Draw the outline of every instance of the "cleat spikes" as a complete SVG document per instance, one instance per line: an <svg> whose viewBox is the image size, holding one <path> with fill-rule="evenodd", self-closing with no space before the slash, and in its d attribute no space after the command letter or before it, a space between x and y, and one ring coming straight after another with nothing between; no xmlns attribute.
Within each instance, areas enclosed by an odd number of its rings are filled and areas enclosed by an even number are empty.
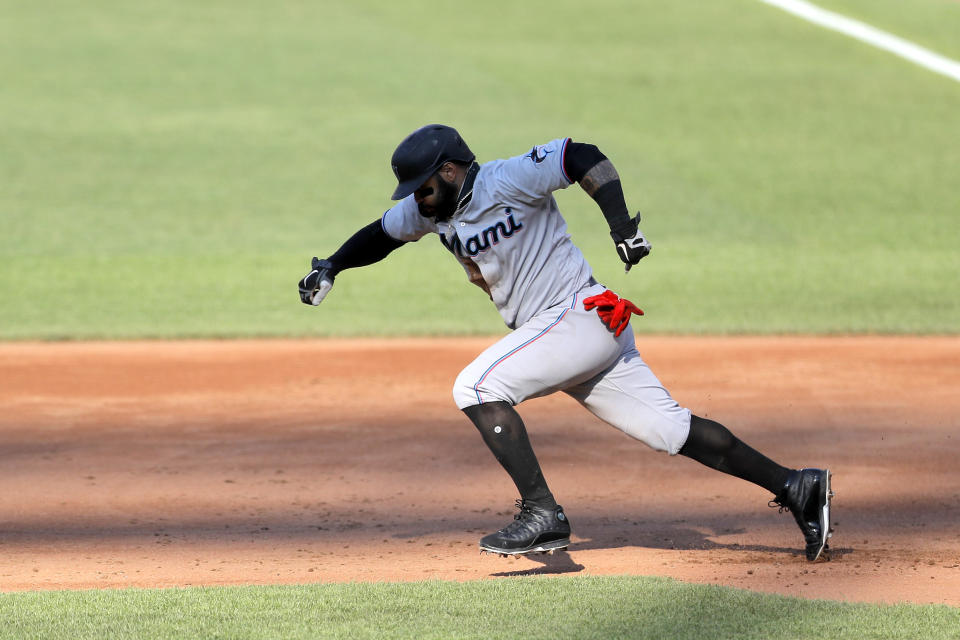
<svg viewBox="0 0 960 640"><path fill-rule="evenodd" d="M559 551L566 551L569 547L569 543L560 546L552 547L546 545L527 550L511 550L495 549L487 547L481 547L479 552L483 555L489 554L498 556L504 558L521 558L527 556L537 556L554 555Z"/></svg>

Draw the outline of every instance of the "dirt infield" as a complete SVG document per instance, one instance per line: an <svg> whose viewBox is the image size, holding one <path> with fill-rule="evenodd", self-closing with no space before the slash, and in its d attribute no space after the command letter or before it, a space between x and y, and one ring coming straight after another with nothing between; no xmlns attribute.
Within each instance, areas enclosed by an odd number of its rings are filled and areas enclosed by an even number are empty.
<svg viewBox="0 0 960 640"><path fill-rule="evenodd" d="M766 492L682 458L655 453L595 419L562 393L520 406L548 479L574 524L574 544L567 553L508 560L478 553L476 539L511 519L515 489L452 401L450 391L455 376L491 339L0 344L0 590L440 579L469 580L540 574L645 574L809 597L864 601L960 603L960 338L640 338L640 352L682 404L728 425L739 436L784 464L830 466L836 491L832 561L810 565L802 559L800 534L790 516L768 508Z"/></svg>

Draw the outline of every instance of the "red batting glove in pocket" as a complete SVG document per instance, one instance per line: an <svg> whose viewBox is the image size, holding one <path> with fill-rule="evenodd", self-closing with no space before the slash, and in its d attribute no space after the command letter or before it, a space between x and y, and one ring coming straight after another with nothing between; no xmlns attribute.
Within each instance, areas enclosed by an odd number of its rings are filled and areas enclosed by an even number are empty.
<svg viewBox="0 0 960 640"><path fill-rule="evenodd" d="M629 323L631 314L641 315L645 313L631 302L618 296L610 290L605 290L603 293L583 299L584 309L588 311L595 308L601 320L614 332L616 337L619 337Z"/></svg>

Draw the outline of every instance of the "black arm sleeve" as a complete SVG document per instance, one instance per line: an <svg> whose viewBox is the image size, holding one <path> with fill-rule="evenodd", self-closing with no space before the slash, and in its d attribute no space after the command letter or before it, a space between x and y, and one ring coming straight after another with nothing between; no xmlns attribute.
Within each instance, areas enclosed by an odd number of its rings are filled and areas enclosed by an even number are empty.
<svg viewBox="0 0 960 640"><path fill-rule="evenodd" d="M590 169L607 158L595 145L580 143L570 141L564 155L564 169L568 176L574 181L579 183Z"/></svg>
<svg viewBox="0 0 960 640"><path fill-rule="evenodd" d="M394 239L387 234L383 228L381 219L377 219L357 232L350 238L328 259L334 266L334 275L345 269L367 266L383 259L391 252L406 243Z"/></svg>
<svg viewBox="0 0 960 640"><path fill-rule="evenodd" d="M597 187L591 195L601 209L610 229L622 237L631 237L636 231L636 222L631 219L625 202L621 180L617 177ZM568 143L564 159L564 169L569 177L580 184L589 192L587 185L581 182L591 169L608 159L595 145L572 142Z"/></svg>

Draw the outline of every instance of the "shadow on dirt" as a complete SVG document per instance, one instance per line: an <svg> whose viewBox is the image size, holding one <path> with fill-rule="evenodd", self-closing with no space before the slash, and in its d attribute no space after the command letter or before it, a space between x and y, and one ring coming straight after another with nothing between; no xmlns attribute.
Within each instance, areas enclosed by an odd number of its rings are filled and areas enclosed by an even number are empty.
<svg viewBox="0 0 960 640"><path fill-rule="evenodd" d="M628 541L619 537L612 539L604 537L582 540L574 540L569 549L548 554L526 554L524 558L542 566L521 570L491 573L491 577L509 577L535 575L564 574L577 573L585 569L584 565L577 563L575 557L578 552L593 550L606 550L631 547L671 550L723 550L747 553L758 553L787 556L796 559L803 559L804 553L799 540L796 547L785 547L754 544L720 543L710 539L709 535L693 529L685 528L661 529L643 534ZM856 551L852 548L846 547L828 549L825 553L822 561L838 560ZM742 529L733 533L743 533Z"/></svg>

